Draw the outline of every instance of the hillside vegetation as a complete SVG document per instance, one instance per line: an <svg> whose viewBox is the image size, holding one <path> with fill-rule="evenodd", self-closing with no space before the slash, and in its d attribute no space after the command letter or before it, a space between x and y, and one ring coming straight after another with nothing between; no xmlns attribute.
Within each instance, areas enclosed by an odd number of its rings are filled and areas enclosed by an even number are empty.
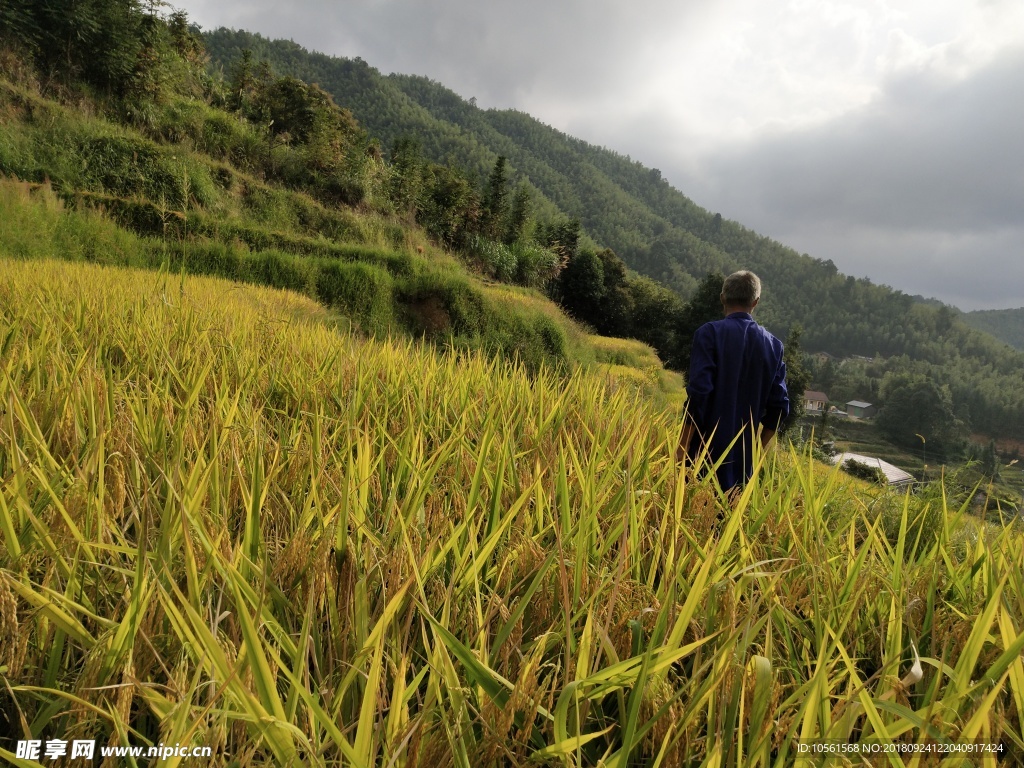
<svg viewBox="0 0 1024 768"><path fill-rule="evenodd" d="M352 765L654 764L792 765L798 739L998 744L1004 761L1024 757L1021 535L1012 527L987 529L935 496L888 496L794 454L758 457L762 470L733 505L706 483L683 478L670 458L678 424L628 388L580 371L567 379L544 368L535 374L492 357L352 336L323 306L297 294L209 279L45 260L0 260L0 478L0 668L6 736L213 746L215 765ZM0 739L0 755L14 762L13 742Z"/></svg>
<svg viewBox="0 0 1024 768"><path fill-rule="evenodd" d="M962 315L964 321L970 326L988 333L1020 351L1024 351L1024 308L1003 310L980 310L966 313Z"/></svg>
<svg viewBox="0 0 1024 768"><path fill-rule="evenodd" d="M42 94L36 78L16 69L9 79L0 79L0 172L23 182L0 181L0 244L8 255L23 258L50 257L214 275L301 291L338 311L343 320L368 335L406 334L445 346L478 350L522 361L533 371L543 364L567 367L611 362L615 355L602 353L590 332L569 318L541 293L526 286L501 286L488 279L487 265L453 257L416 225L395 215L389 192L391 166L359 150L354 160L344 161L352 151L337 143L339 135L364 144L367 138L347 114L326 102L321 113L343 123L325 133L338 166L329 174L314 174L316 141L268 144L260 129L233 114L174 91L150 107L144 122L118 118L118 104L90 94L79 106ZM679 401L680 377L651 371L662 366L647 348L637 384ZM361 205L347 205L334 198L339 188L364 200Z"/></svg>
<svg viewBox="0 0 1024 768"><path fill-rule="evenodd" d="M270 40L249 32L220 29L204 34L215 70L230 81L245 50L279 72L320 84L387 148L414 138L428 160L464 168L470 176L485 177L498 157L507 157L510 178L533 191L537 212L580 220L584 235L615 252L630 268L671 288L679 298L689 299L706 273L751 268L765 280L764 299L758 311L760 321L782 338L794 324L802 325L804 349L877 358L867 383L877 394L887 376L906 374L924 376L948 390L956 418L980 433L1018 437L1024 433L1024 389L1019 386L1024 357L963 323L954 309L920 302L902 292L839 273L831 261L799 253L701 207L670 186L657 169L648 169L631 159L564 134L519 111L481 109L439 83L411 75L383 75L366 62L311 53L292 42ZM663 335L642 335L652 324L639 322L619 334L634 335L655 346L668 364L685 367L685 356L677 351L689 341L685 334L672 339L666 313L657 315Z"/></svg>

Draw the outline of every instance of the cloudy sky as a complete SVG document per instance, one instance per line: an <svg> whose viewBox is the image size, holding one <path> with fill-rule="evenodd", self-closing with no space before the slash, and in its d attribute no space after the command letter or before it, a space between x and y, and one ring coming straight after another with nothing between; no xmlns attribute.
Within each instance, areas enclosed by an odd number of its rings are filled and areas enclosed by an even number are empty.
<svg viewBox="0 0 1024 768"><path fill-rule="evenodd" d="M697 203L815 257L832 259L842 271L915 294L934 296L965 309L1024 307L1024 2L1017 0L546 0L290 0L176 0L204 28L227 26L295 40L308 48L345 57L360 56L381 71L428 75L484 107L517 108L566 132L661 169L667 179Z"/></svg>

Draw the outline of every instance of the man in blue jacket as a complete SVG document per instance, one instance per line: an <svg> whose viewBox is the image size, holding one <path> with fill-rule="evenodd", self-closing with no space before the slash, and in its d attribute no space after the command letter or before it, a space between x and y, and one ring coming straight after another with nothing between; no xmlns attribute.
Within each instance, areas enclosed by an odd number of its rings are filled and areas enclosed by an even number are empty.
<svg viewBox="0 0 1024 768"><path fill-rule="evenodd" d="M762 446L767 446L782 422L790 414L782 342L754 321L751 314L759 302L761 290L760 279L750 271L738 271L725 279L721 295L725 318L704 324L694 334L687 387L688 401L676 454L677 461L693 460L706 444L711 462L723 459L716 473L721 487L727 491L746 482L752 474L752 441L757 436Z"/></svg>

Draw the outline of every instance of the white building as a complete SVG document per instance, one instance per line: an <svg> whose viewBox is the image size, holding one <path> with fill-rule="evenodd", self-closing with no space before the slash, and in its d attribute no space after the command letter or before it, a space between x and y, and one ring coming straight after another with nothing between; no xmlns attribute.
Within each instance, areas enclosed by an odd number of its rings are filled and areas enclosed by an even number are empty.
<svg viewBox="0 0 1024 768"><path fill-rule="evenodd" d="M813 391L808 390L804 392L805 410L808 413L821 413L826 410L828 402L828 398L826 394L821 392Z"/></svg>
<svg viewBox="0 0 1024 768"><path fill-rule="evenodd" d="M901 486L913 483L915 479L911 474L893 465L878 458L857 454L844 452L833 457L833 463L841 466L849 460L871 467L877 467L883 474L890 486Z"/></svg>

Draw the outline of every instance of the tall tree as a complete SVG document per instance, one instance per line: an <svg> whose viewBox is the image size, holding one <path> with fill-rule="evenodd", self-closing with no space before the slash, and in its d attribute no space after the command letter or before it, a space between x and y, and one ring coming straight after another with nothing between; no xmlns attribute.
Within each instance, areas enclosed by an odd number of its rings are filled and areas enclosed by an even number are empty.
<svg viewBox="0 0 1024 768"><path fill-rule="evenodd" d="M523 237L530 213L531 197L530 190L526 184L520 184L512 200L511 207L509 211L503 240L506 244L510 245Z"/></svg>
<svg viewBox="0 0 1024 768"><path fill-rule="evenodd" d="M479 198L474 187L459 170L446 165L430 164L424 171L424 185L418 205L417 220L430 234L450 249L464 248L471 232L475 229L480 215Z"/></svg>
<svg viewBox="0 0 1024 768"><path fill-rule="evenodd" d="M890 441L910 447L919 445L919 435L926 439L929 452L933 450L947 458L961 452L966 434L966 427L954 414L951 394L948 388L940 385L927 375L902 372L886 374L880 393L882 405L877 418L877 426Z"/></svg>
<svg viewBox="0 0 1024 768"><path fill-rule="evenodd" d="M781 431L784 433L804 415L805 411L804 394L810 382L810 373L804 363L800 341L803 331L802 326L797 323L791 327L784 343L784 360L787 371L787 387L790 404L790 413L788 419L783 423Z"/></svg>
<svg viewBox="0 0 1024 768"><path fill-rule="evenodd" d="M581 233L581 225L578 219L563 219L552 222L548 222L540 226L537 237L539 242L545 247L551 249L558 254L562 267L566 266L578 251Z"/></svg>
<svg viewBox="0 0 1024 768"><path fill-rule="evenodd" d="M679 314L674 329L676 348L671 358L671 365L678 370L688 370L694 332L704 323L721 318L723 313L721 295L725 277L720 272L711 272L706 275L698 286L694 294Z"/></svg>
<svg viewBox="0 0 1024 768"><path fill-rule="evenodd" d="M231 67L228 85L227 103L230 108L244 113L248 112L255 93L255 85L253 52L247 48L242 50L240 57L234 61Z"/></svg>
<svg viewBox="0 0 1024 768"><path fill-rule="evenodd" d="M389 185L389 195L397 211L414 216L423 185L423 165L420 140L409 137L402 137L395 144L391 153L391 177Z"/></svg>
<svg viewBox="0 0 1024 768"><path fill-rule="evenodd" d="M666 365L671 365L676 346L673 326L682 310L682 302L675 293L647 277L639 276L628 280L626 289L630 292L632 310L628 335L652 346Z"/></svg>
<svg viewBox="0 0 1024 768"><path fill-rule="evenodd" d="M559 275L557 293L560 304L576 319L596 327L600 322L601 302L605 295L604 269L602 260L598 254L589 249L580 249L569 261Z"/></svg>
<svg viewBox="0 0 1024 768"><path fill-rule="evenodd" d="M28 25L23 17L19 23L22 29L36 29L36 61L43 73L67 82L82 80L99 89L118 97L151 96L160 79L155 71L164 65L164 51L160 38L166 35L166 27L153 13L144 11L138 0L48 0L48 2L29 3L33 17Z"/></svg>
<svg viewBox="0 0 1024 768"><path fill-rule="evenodd" d="M601 334L611 336L622 336L627 333L630 325L629 319L633 311L632 296L627 289L627 279L625 263L610 249L603 249L596 254L601 261L604 289L599 305L597 315L592 323Z"/></svg>
<svg viewBox="0 0 1024 768"><path fill-rule="evenodd" d="M19 49L31 54L37 52L37 48L41 34L38 23L38 15L36 11L36 0L5 0L0 5L0 40L4 45Z"/></svg>
<svg viewBox="0 0 1024 768"><path fill-rule="evenodd" d="M497 159L488 179L483 201L481 226L483 235L494 240L500 239L507 212L508 202L507 158L502 154Z"/></svg>
<svg viewBox="0 0 1024 768"><path fill-rule="evenodd" d="M994 440L990 440L990 442L982 449L979 461L981 473L995 482L1000 479L1000 470L998 454Z"/></svg>

